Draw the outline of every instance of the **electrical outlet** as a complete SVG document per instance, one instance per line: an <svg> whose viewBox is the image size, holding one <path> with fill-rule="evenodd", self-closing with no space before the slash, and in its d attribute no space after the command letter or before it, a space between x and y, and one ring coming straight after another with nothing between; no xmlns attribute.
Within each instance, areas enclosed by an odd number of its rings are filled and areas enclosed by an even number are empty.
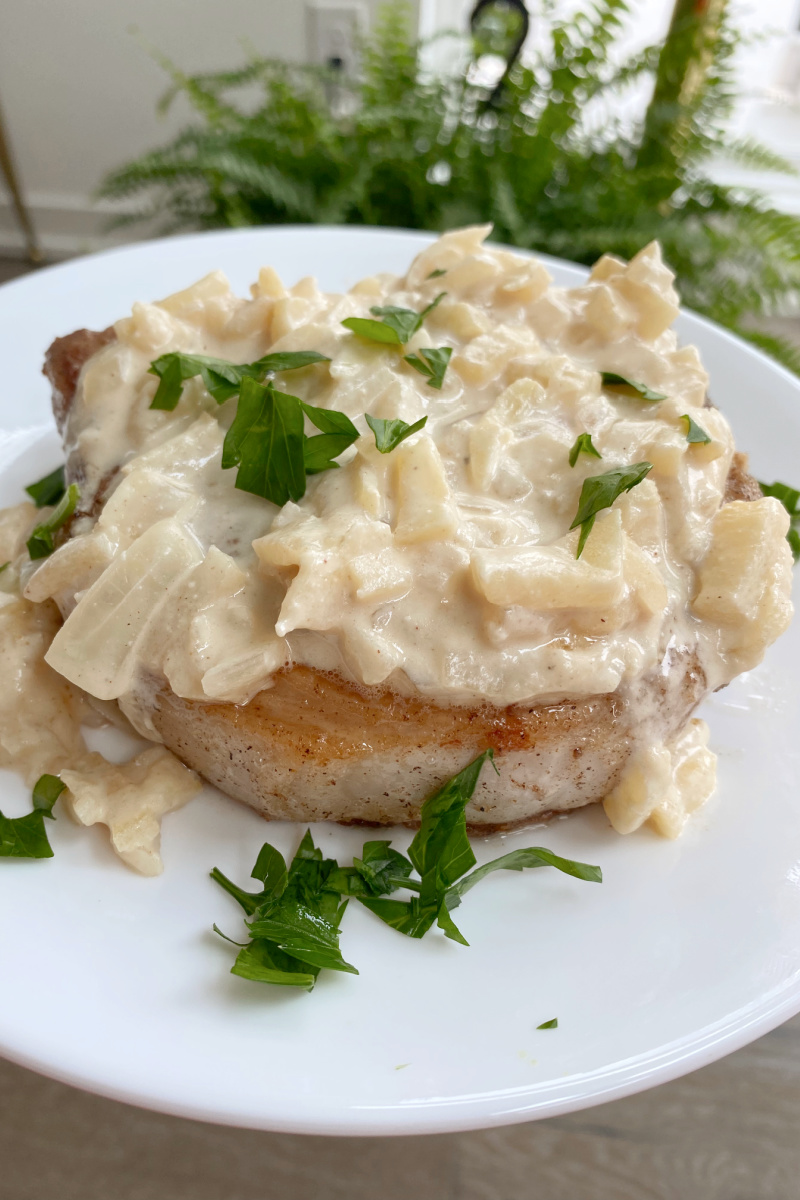
<svg viewBox="0 0 800 1200"><path fill-rule="evenodd" d="M306 4L307 57L311 62L324 65L347 74L355 73L358 41L366 28L367 16L365 5L358 3L325 2L327 0L315 0Z"/></svg>

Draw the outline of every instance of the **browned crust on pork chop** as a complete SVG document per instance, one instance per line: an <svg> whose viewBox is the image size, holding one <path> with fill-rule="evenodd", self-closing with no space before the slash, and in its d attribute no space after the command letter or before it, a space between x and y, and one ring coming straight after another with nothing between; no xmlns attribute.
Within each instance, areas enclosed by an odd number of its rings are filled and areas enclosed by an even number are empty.
<svg viewBox="0 0 800 1200"><path fill-rule="evenodd" d="M244 706L184 700L155 680L150 715L155 732L180 759L226 793L250 805L268 819L415 825L423 798L488 746L494 749L500 775L485 767L467 812L471 832L490 833L600 801L617 782L636 741L669 738L677 734L708 689L694 652L677 649L633 697L612 693L546 704L458 706L436 704L418 695L401 695L387 687L360 687L336 675L297 664L277 673L273 685ZM54 413L63 434L83 363L114 337L112 329L99 334L84 330L57 340L47 353L45 372L52 383ZM762 493L748 472L746 455L736 453L728 476L725 501L757 499Z"/></svg>
<svg viewBox="0 0 800 1200"><path fill-rule="evenodd" d="M747 472L748 458L746 454L741 452L734 453L726 483L724 502L728 503L735 500L752 501L762 498L763 494L757 480Z"/></svg>
<svg viewBox="0 0 800 1200"><path fill-rule="evenodd" d="M52 408L59 432L63 436L70 409L75 396L79 375L86 362L98 351L117 337L112 326L101 332L82 329L55 339L46 352L42 371L52 386Z"/></svg>
<svg viewBox="0 0 800 1200"><path fill-rule="evenodd" d="M97 517L117 472L112 472L103 479L92 495L87 495L85 467L79 452L69 446L66 435L69 415L74 400L81 371L90 358L117 337L112 326L101 332L82 329L55 340L47 350L42 371L51 384L53 413L66 450L65 477L67 484L76 483L79 489L79 497L76 509L66 526L58 535L60 541L69 539L76 523L84 516Z"/></svg>
<svg viewBox="0 0 800 1200"><path fill-rule="evenodd" d="M277 673L273 687L260 693L248 705L208 704L179 698L166 688L158 691L151 717L156 731L176 754L224 792L251 805L265 817L297 821L330 820L346 823L414 825L422 799L488 746L494 749L500 775L485 768L466 814L471 831L489 833L602 800L618 780L634 742L646 730L663 739L677 734L706 692L706 680L694 656L683 651L666 675L657 671L641 691L642 708L635 700L610 693L551 704L442 706L418 697L403 696L386 687L365 688L299 664Z"/></svg>

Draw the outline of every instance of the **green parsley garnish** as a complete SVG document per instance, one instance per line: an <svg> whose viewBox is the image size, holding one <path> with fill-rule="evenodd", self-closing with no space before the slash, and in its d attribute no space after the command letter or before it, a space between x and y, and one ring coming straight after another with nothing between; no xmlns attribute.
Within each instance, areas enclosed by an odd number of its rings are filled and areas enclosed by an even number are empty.
<svg viewBox="0 0 800 1200"><path fill-rule="evenodd" d="M236 485L238 489L260 496L282 507L289 499L297 501L305 494L306 478L303 453L304 426L302 409L298 398L277 391L271 386L263 386L250 377L242 381L236 415L224 439L221 465L224 470L238 465Z"/></svg>
<svg viewBox="0 0 800 1200"><path fill-rule="evenodd" d="M569 463L570 467L574 467L580 454L582 453L602 460L602 456L593 444L590 433L584 432L578 436L569 453Z"/></svg>
<svg viewBox="0 0 800 1200"><path fill-rule="evenodd" d="M238 466L236 487L282 506L289 500L300 500L306 491L306 476L337 467L333 459L360 436L354 425L344 414L306 404L298 398L275 390L271 384L262 385L248 376L242 380L236 416L224 439L221 465L224 470ZM323 434L307 438L304 432L304 413Z"/></svg>
<svg viewBox="0 0 800 1200"><path fill-rule="evenodd" d="M542 1030L558 1028L558 1018L554 1018L544 1022L537 1026L537 1030Z"/></svg>
<svg viewBox="0 0 800 1200"><path fill-rule="evenodd" d="M10 565L10 560L7 560L7 561L0 565L0 573L4 572Z"/></svg>
<svg viewBox="0 0 800 1200"><path fill-rule="evenodd" d="M311 437L304 437L304 461L307 474L315 474L329 469L338 468L339 464L333 461L360 436L358 431L349 418L339 411L316 407L301 401L302 410L312 423L322 433Z"/></svg>
<svg viewBox="0 0 800 1200"><path fill-rule="evenodd" d="M649 462L642 462L626 467L618 467L600 475L589 477L584 480L579 500L578 512L569 529L582 526L576 554L576 558L580 557L598 512L613 505L614 501L624 492L629 491L643 480L653 467Z"/></svg>
<svg viewBox="0 0 800 1200"><path fill-rule="evenodd" d="M426 281L429 280L441 277L447 273L446 269L439 268L431 271L427 277L426 275Z"/></svg>
<svg viewBox="0 0 800 1200"><path fill-rule="evenodd" d="M27 486L25 490L31 497L38 508L57 504L63 496L65 491L65 469L63 465L33 484Z"/></svg>
<svg viewBox="0 0 800 1200"><path fill-rule="evenodd" d="M665 394L657 392L641 382L633 380L615 373L601 371L602 385L627 395L631 395L638 399L653 402L661 401L667 398Z"/></svg>
<svg viewBox="0 0 800 1200"><path fill-rule="evenodd" d="M79 497L79 491L76 484L72 483L69 487L50 516L43 522L35 527L27 542L27 547L32 561L49 556L54 551L54 535L71 517L76 507Z"/></svg>
<svg viewBox="0 0 800 1200"><path fill-rule="evenodd" d="M53 854L44 825L44 818L55 819L51 810L66 785L54 775L46 774L39 778L33 789L33 811L20 818L7 818L0 812L0 857L29 858L51 858Z"/></svg>
<svg viewBox="0 0 800 1200"><path fill-rule="evenodd" d="M384 344L399 346L407 343L414 334L420 329L425 318L441 301L447 293L442 292L420 312L395 306L371 306L370 312L384 319L380 321L355 317L346 319L340 323L346 328L365 339Z"/></svg>
<svg viewBox="0 0 800 1200"><path fill-rule="evenodd" d="M339 945L339 930L349 897L353 897L391 927L408 936L420 939L435 924L451 939L468 945L450 915L474 885L497 869L517 870L550 866L585 881L602 882L601 868L565 859L541 847L519 849L472 871L476 861L467 835L465 809L475 789L481 769L494 753L488 749L425 801L422 807L420 827L406 856L392 849L389 840L368 841L350 867L340 867L335 860L325 859L307 831L288 870L281 854L268 843L263 846L251 875L264 885L259 893L240 888L215 868L210 875L244 908L252 941L240 946L233 973L255 981L312 989L321 969L359 973L343 959ZM392 893L402 889L413 893L409 900L388 899Z"/></svg>
<svg viewBox="0 0 800 1200"><path fill-rule="evenodd" d="M326 968L358 974L342 957L339 947L339 927L347 902L342 903L340 893L325 888L328 878L338 867L334 860L324 859L307 830L288 870L281 854L268 843L263 846L251 875L264 885L259 893L250 893L237 887L215 867L211 877L234 897L252 920L247 922L252 940L241 949L231 972L256 981L312 990L320 969Z"/></svg>
<svg viewBox="0 0 800 1200"><path fill-rule="evenodd" d="M219 359L176 353L167 354L151 363L151 372L160 376L160 383L151 408L175 409L185 380L200 374L208 391L221 404L238 393L237 413L223 440L222 469L238 468L235 486L282 506L289 500L297 501L305 494L308 476L339 467L335 460L361 436L352 421L344 413L312 405L289 394L277 391L267 375L330 360L312 350L268 355L254 363L237 365ZM411 425L399 419L385 420L365 415L380 451L386 454L427 423L427 416ZM421 350L424 360L408 355L408 361L429 377L430 386L440 387L452 350L446 348ZM405 310L379 310L387 315L385 323L373 322L396 337L397 313L409 314L418 325L446 293L442 294L420 314ZM47 536L46 523L34 530L37 552L31 549L31 557L42 557L52 551L52 532ZM304 415L321 433L308 437L304 431ZM50 517L50 523L56 520L59 510Z"/></svg>
<svg viewBox="0 0 800 1200"><path fill-rule="evenodd" d="M427 421L427 416L410 425L400 419L393 419L385 420L365 414L365 420L374 433L377 449L382 453L388 453L395 449L401 442L424 427Z"/></svg>
<svg viewBox="0 0 800 1200"><path fill-rule="evenodd" d="M399 346L404 344L408 337L402 337L393 324L365 318L352 317L342 321L341 324L360 337L374 342L388 345ZM415 318L418 314L412 314Z"/></svg>
<svg viewBox="0 0 800 1200"><path fill-rule="evenodd" d="M790 517L790 527L787 533L787 537L795 563L800 559L800 491L777 481L771 485L759 481L759 486L764 496L773 497L779 500L786 510Z"/></svg>
<svg viewBox="0 0 800 1200"><path fill-rule="evenodd" d="M173 411L182 395L184 381L199 375L208 391L218 404L222 404L240 391L243 380L247 378L262 382L275 373L303 368L330 359L313 350L269 354L252 363L236 365L226 360L206 356L177 353L168 353L151 362L149 373L158 376L160 381L150 408Z"/></svg>
<svg viewBox="0 0 800 1200"><path fill-rule="evenodd" d="M686 422L686 439L689 444L709 444L712 440L710 436L693 420L689 414L683 414L680 419Z"/></svg>
<svg viewBox="0 0 800 1200"><path fill-rule="evenodd" d="M448 346L438 348L422 348L419 355L412 354L404 356L404 360L420 373L428 377L428 386L438 389L442 388L445 373L452 354L452 349Z"/></svg>

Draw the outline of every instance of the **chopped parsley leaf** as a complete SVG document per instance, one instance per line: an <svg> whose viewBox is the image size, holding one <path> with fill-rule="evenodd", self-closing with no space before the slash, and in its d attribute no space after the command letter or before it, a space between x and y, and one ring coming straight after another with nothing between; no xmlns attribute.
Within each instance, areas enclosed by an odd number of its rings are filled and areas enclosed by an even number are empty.
<svg viewBox="0 0 800 1200"><path fill-rule="evenodd" d="M207 356L170 352L151 362L149 373L159 376L159 384L150 409L173 411L181 397L184 382L199 375L208 391L220 405L239 392L245 377L262 383L275 373L303 368L329 359L315 351L297 351L269 354L250 364L234 364L226 360Z"/></svg>
<svg viewBox="0 0 800 1200"><path fill-rule="evenodd" d="M641 462L625 467L615 468L603 474L589 477L584 480L579 500L578 512L569 529L580 526L581 530L576 553L576 559L580 557L597 515L601 510L611 507L618 497L641 482L652 469L652 464L648 462Z"/></svg>
<svg viewBox="0 0 800 1200"><path fill-rule="evenodd" d="M232 972L251 980L311 990L321 969L359 973L343 959L339 945L339 930L349 897L354 897L382 921L404 935L419 939L436 923L449 939L468 944L450 916L467 892L489 874L499 869L514 870L550 866L583 881L602 882L601 868L561 857L542 847L518 849L471 871L476 861L466 830L466 809L485 763L494 759L489 748L423 802L419 827L406 856L392 849L389 840L368 841L350 867L340 867L335 860L325 859L307 830L288 870L281 854L268 843L263 846L251 875L264 885L258 893L239 888L214 867L211 877L239 903L249 919L246 923L253 940L240 947ZM415 893L407 900L390 898L398 889Z"/></svg>
<svg viewBox="0 0 800 1200"><path fill-rule="evenodd" d="M376 446L380 453L386 454L393 450L407 438L422 429L427 422L427 415L411 425L399 419L392 419L386 420L365 414L365 420L375 435Z"/></svg>
<svg viewBox="0 0 800 1200"><path fill-rule="evenodd" d="M270 385L264 386L249 377L242 380L235 419L225 436L221 463L223 470L238 466L236 487L282 506L289 500L298 501L306 492L306 475L304 461L304 445L303 412L298 398L277 391Z"/></svg>
<svg viewBox="0 0 800 1200"><path fill-rule="evenodd" d="M371 306L370 311L374 316L383 317L380 321L356 317L348 318L341 322L343 326L364 339L384 344L399 346L406 344L421 327L426 316L439 304L446 294L442 292L420 312L396 306Z"/></svg>
<svg viewBox="0 0 800 1200"><path fill-rule="evenodd" d="M24 489L32 499L38 508L57 504L63 496L65 491L65 469L62 465L46 476Z"/></svg>
<svg viewBox="0 0 800 1200"><path fill-rule="evenodd" d="M452 349L448 346L438 348L422 348L418 356L414 354L404 356L404 360L416 370L427 377L428 385L436 389L442 389L444 376L452 354Z"/></svg>
<svg viewBox="0 0 800 1200"><path fill-rule="evenodd" d="M602 371L601 376L603 386L627 395L631 395L638 399L653 402L663 401L667 396L652 389L642 382L632 380L624 376L615 373Z"/></svg>
<svg viewBox="0 0 800 1200"><path fill-rule="evenodd" d="M689 414L683 414L680 419L686 423L686 439L689 444L709 444L712 440L710 436L695 422Z"/></svg>
<svg viewBox="0 0 800 1200"><path fill-rule="evenodd" d="M40 776L33 789L33 811L19 818L7 818L0 812L0 857L29 858L49 858L54 856L44 825L44 818L54 819L52 809L66 785L55 776L47 774Z"/></svg>
<svg viewBox="0 0 800 1200"><path fill-rule="evenodd" d="M73 482L69 487L49 517L34 528L27 542L27 547L32 561L49 556L54 551L54 534L67 522L74 512L79 499L79 489Z"/></svg>
<svg viewBox="0 0 800 1200"><path fill-rule="evenodd" d="M349 418L344 414L335 410L316 407L301 401L302 410L309 419L321 433L311 437L304 437L304 458L306 475L315 474L329 469L338 468L339 463L332 461L361 436Z"/></svg>
<svg viewBox="0 0 800 1200"><path fill-rule="evenodd" d="M224 439L221 465L223 469L238 467L236 487L282 506L289 500L297 501L305 494L307 476L339 466L334 460L359 437L359 432L345 414L307 404L294 396L279 392L270 383L263 385L246 376L242 381L235 418ZM304 414L323 433L309 438L304 431Z"/></svg>
<svg viewBox="0 0 800 1200"><path fill-rule="evenodd" d="M603 457L593 444L590 433L584 432L579 434L569 453L569 465L574 468L581 453L600 459Z"/></svg>

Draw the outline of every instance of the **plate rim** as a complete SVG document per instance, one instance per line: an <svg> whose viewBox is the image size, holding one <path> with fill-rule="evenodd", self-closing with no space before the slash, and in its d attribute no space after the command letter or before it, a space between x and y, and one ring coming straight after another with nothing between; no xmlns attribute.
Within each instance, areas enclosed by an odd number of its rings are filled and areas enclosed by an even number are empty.
<svg viewBox="0 0 800 1200"><path fill-rule="evenodd" d="M205 1104L180 1103L161 1095L100 1080L88 1070L85 1076L0 1042L0 1054L11 1062L68 1085L136 1107L215 1124L277 1132L338 1136L399 1136L458 1132L537 1120L593 1107L666 1083L712 1063L773 1030L800 1011L800 979L789 980L729 1015L671 1042L589 1072L570 1074L562 1079L472 1096L343 1108L341 1120L300 1119L294 1114L283 1120L275 1113L259 1118L230 1108L211 1109ZM318 236L340 235L379 238L387 234L404 236L411 246L427 244L437 238L436 232L387 227L294 224L204 231L145 240L106 249L45 267L0 285L3 299L9 291L40 287L42 280L79 271L87 262L130 258L166 245L189 245L201 239L239 240L290 233ZM708 318L682 306L681 314L746 352L770 372L774 372L800 394L800 380L768 354ZM588 267L541 253L508 247L516 252L574 273L576 281L588 275Z"/></svg>
<svg viewBox="0 0 800 1200"><path fill-rule="evenodd" d="M460 1133L532 1122L586 1110L646 1091L684 1077L710 1065L766 1035L800 1012L800 988L797 983L782 986L779 993L797 991L779 1003L757 1002L680 1040L588 1073L567 1075L558 1085L566 1093L555 1099L535 1100L536 1092L553 1091L553 1081L490 1093L498 1098L487 1111L487 1094L390 1105L350 1106L341 1120L282 1118L274 1114L261 1118L232 1108L213 1110L204 1105L177 1102L87 1078L25 1054L15 1053L0 1045L0 1055L11 1063L82 1091L147 1111L210 1124L265 1132L337 1137L398 1137ZM580 1093L581 1086L608 1078L608 1085L587 1095ZM750 1021L736 1021L737 1015L755 1009ZM356 1122L351 1117L367 1113L380 1115ZM662 1066L646 1069L652 1059L664 1059ZM444 1119L429 1120L430 1113L440 1114ZM534 1097L533 1103L524 1103L525 1097ZM614 1082L614 1076L629 1076Z"/></svg>
<svg viewBox="0 0 800 1200"><path fill-rule="evenodd" d="M284 224L201 230L149 238L101 249L41 267L32 265L30 272L0 283L0 296L12 289L23 289L32 285L32 281L59 275L87 262L132 256L143 250L149 250L156 246L187 244L198 240L219 238L233 240L274 233L335 234L356 234L375 238L385 234L399 235L422 244L429 244L442 235L438 231L389 226L288 223ZM800 388L800 378L761 348L708 317L681 303L678 321L686 317L736 346L744 349L791 386ZM545 264L576 272L576 278L586 278L591 270L586 265L545 253L499 242L491 244L525 257L535 258Z"/></svg>

